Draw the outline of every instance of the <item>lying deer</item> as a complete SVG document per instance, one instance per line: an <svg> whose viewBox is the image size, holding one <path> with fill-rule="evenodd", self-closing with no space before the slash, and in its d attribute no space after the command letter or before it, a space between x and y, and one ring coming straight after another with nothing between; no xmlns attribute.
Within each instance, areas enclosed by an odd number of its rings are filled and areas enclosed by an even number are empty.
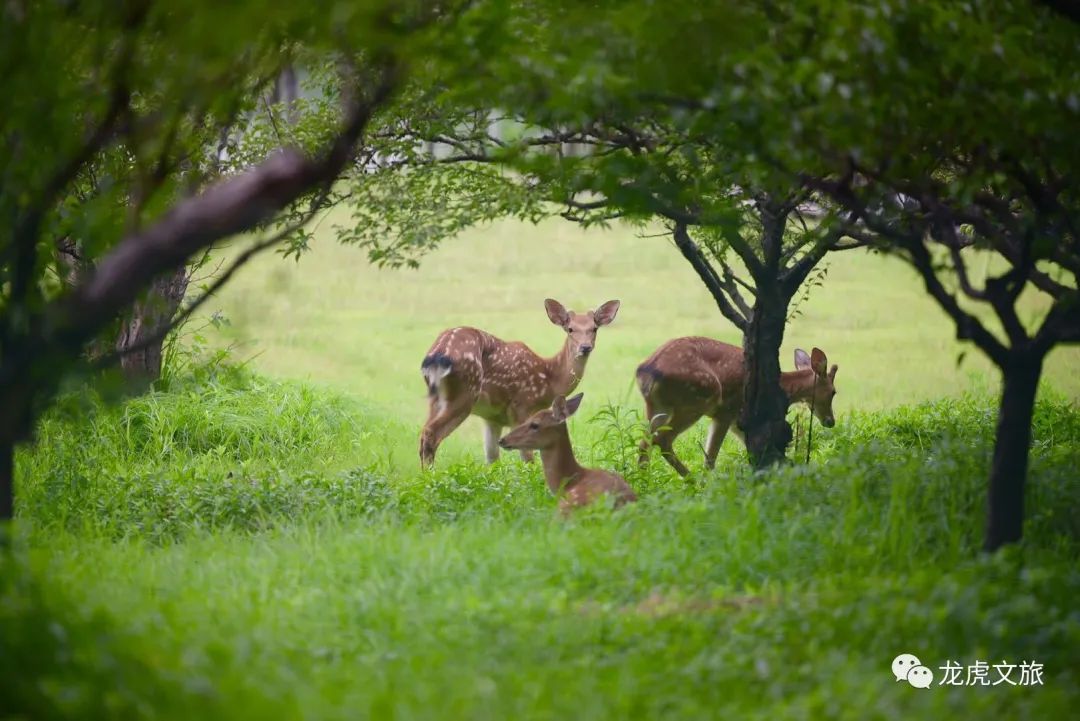
<svg viewBox="0 0 1080 721"><path fill-rule="evenodd" d="M636 376L639 388L644 398L654 444L660 447L663 456L681 476L688 475L688 469L673 453L674 440L704 415L712 419L705 447L706 468L713 468L718 451L730 427L740 414L744 400L744 374L743 351L739 347L702 337L683 337L666 342L638 367ZM795 351L795 371L780 373L780 384L791 403L806 402L825 428L835 425L831 402L836 393L834 382L838 368L835 364L826 374L827 358L820 349L814 348L811 355L800 349ZM639 463L647 462L650 441L642 441Z"/></svg>
<svg viewBox="0 0 1080 721"><path fill-rule="evenodd" d="M504 427L518 425L533 413L551 404L555 397L573 391L583 377L588 358L595 348L598 328L612 323L619 309L619 300L608 301L595 310L581 314L569 311L556 300L546 299L545 308L552 323L564 329L567 335L562 350L551 358L540 357L522 342L506 342L484 331L468 327L450 329L441 333L423 360L421 370L428 387L430 410L420 438L420 457L422 466L433 465L438 445L472 413L485 421L484 445L487 462L494 462L499 456L498 439ZM523 452L522 457L531 461L532 452Z"/></svg>
<svg viewBox="0 0 1080 721"><path fill-rule="evenodd" d="M509 450L539 450L548 487L553 494L560 498L560 508L564 514L578 507L590 504L603 494L613 497L615 508L638 499L623 477L603 470L582 468L577 462L571 445L566 422L579 408L583 394L579 394L569 399L557 395L549 409L539 411L511 431L498 442L500 446Z"/></svg>

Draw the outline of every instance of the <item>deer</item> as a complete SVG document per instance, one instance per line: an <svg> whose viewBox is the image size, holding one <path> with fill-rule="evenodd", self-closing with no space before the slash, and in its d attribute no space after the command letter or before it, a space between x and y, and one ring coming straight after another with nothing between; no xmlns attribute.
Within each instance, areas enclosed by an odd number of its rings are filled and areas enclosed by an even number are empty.
<svg viewBox="0 0 1080 721"><path fill-rule="evenodd" d="M451 328L441 333L422 360L421 371L428 389L429 415L420 435L419 454L422 468L433 466L438 447L468 416L477 414L484 422L484 444L486 461L493 464L499 456L498 440L504 427L518 425L535 412L550 405L555 398L572 392L583 378L588 360L596 347L598 329L614 321L620 306L619 300L607 301L594 311L579 313L567 310L559 301L548 298L544 302L549 321L565 330L566 336L562 349L552 357L541 357L522 342L506 342L487 332L471 327ZM532 452L522 451L522 459L532 461Z"/></svg>
<svg viewBox="0 0 1080 721"><path fill-rule="evenodd" d="M711 422L704 450L706 469L714 468L718 451L732 423L739 417L743 406L745 373L742 348L703 337L684 337L670 340L659 348L637 368L636 377L639 389L645 401L646 417L650 423L650 437L640 443L639 464L646 464L651 445L659 446L663 457L682 477L690 472L674 453L673 444L677 437L704 416L709 416ZM838 366L834 364L826 373L827 356L816 346L809 355L802 348L794 351L795 370L780 373L780 384L790 403L807 403L824 427L835 426L832 404L836 391L834 384ZM733 430L742 439L737 425Z"/></svg>
<svg viewBox="0 0 1080 721"><path fill-rule="evenodd" d="M591 504L606 493L613 499L615 509L638 499L636 494L621 476L599 469L584 468L576 461L566 422L578 410L584 394L580 393L568 399L561 395L556 396L550 407L533 414L499 440L499 446L509 450L539 450L547 485L552 494L559 498L559 509L565 516L577 508Z"/></svg>

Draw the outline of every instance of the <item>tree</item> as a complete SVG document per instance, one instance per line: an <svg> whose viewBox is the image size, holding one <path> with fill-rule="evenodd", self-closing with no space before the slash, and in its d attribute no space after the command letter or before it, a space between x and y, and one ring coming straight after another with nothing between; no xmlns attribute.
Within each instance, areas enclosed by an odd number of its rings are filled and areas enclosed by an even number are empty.
<svg viewBox="0 0 1080 721"><path fill-rule="evenodd" d="M928 293L956 324L957 338L972 342L1001 370L1003 385L990 472L985 549L990 551L1021 539L1024 496L1034 403L1045 355L1058 344L1080 342L1080 199L1074 179L1080 174L1080 64L1080 26L1026 3L989 0L960 4L881 2L855 6L831 6L810 14L789 3L785 31L806 37L803 72L791 74L778 63L758 63L750 83L767 83L788 105L788 122L801 130L783 138L759 136L759 151L836 202L878 235L881 246L907 260L922 278ZM1043 297L1046 310L1043 318L1025 321L1016 304L1025 292ZM989 256L994 260L985 278L976 277L972 261ZM760 109L743 118L761 117Z"/></svg>
<svg viewBox="0 0 1080 721"><path fill-rule="evenodd" d="M815 3L793 0L764 4L627 3L529 4L509 42L519 45L516 62L453 97L521 122L516 150L478 126L446 143L462 163L516 155L512 167L548 200L562 201L576 218L665 217L672 220L677 241L729 318L738 318L739 302L723 285L745 290L723 268L710 274L709 234L743 227L717 199L734 187L762 211L760 228L778 233L778 213L800 192L812 192L834 210L823 232L854 230L857 238L907 259L923 277L927 290L957 325L958 337L974 342L1003 372L1003 390L988 495L987 550L1019 539L1032 407L1044 357L1056 344L1077 342L1077 236L1080 88L1079 28L1064 3L1042 3L1054 9L1008 0L976 0L966 3L911 3L895 0L854 3ZM1047 315L1038 323L1023 323L1016 304L1024 291L1047 297ZM968 268L973 253L992 253L1001 269L980 285ZM739 254L748 269L766 258L765 244ZM969 309L971 303L987 306L1000 329ZM591 141L596 151L584 158L569 149ZM500 88L498 108L487 102L494 87ZM520 153L546 143L554 152ZM726 248L740 247L731 233Z"/></svg>
<svg viewBox="0 0 1080 721"><path fill-rule="evenodd" d="M0 57L6 69L0 91L14 103L0 118L0 213L11 220L0 229L0 520L13 514L13 450L31 435L36 416L48 405L63 375L76 367L88 344L126 313L152 283L182 268L192 257L222 239L245 231L278 229L247 247L210 287L216 291L248 258L294 235L324 205L331 185L355 160L358 143L379 112L386 109L410 62L441 56L462 39L449 32L467 3L375 3L362 7L344 3L266 8L262 3L183 5L134 0L122 3L8 3L0 13ZM222 152L218 141L237 118L251 111L261 94L301 47L308 56L341 69L313 113L320 118L297 143L270 142L254 131L230 155ZM75 238L90 270L61 282L56 247L63 238ZM179 314L188 315L207 295L202 296ZM76 187L91 188L89 195L72 191ZM107 182L86 183L95 175Z"/></svg>
<svg viewBox="0 0 1080 721"><path fill-rule="evenodd" d="M912 264L924 280L928 292L956 324L958 337L974 342L1002 371L1003 389L990 474L985 548L990 551L1020 539L1032 411L1043 359L1056 344L1078 342L1080 267L1080 199L1075 184L1080 162L1080 25L1062 19L1062 3L1044 3L1056 10L1009 0L975 0L965 3L913 3L897 0L852 3L787 2L696 8L667 4L651 18L646 7L629 25L646 29L623 58L636 82L617 97L667 106L682 125L739 159L747 178L739 187L763 189L806 188L834 207L834 217ZM1025 323L1016 305L1024 292L1042 295L1047 309L1043 319ZM721 43L699 43L699 33L716 29L724 12L736 27ZM972 255L993 255L995 271L981 283L970 270ZM971 304L982 305L996 317L993 325L971 310ZM596 70L576 57L580 76ZM600 93L596 103L609 108L613 96ZM663 43L668 28L676 37Z"/></svg>
<svg viewBox="0 0 1080 721"><path fill-rule="evenodd" d="M681 41L701 34L709 21L740 26L746 12L721 4L704 10L689 3L673 6L612 6L609 13L557 3L523 3L515 25L504 39L519 59L506 73L477 77L433 98L425 111L390 129L401 147L392 162L380 165L376 177L365 179L365 188L410 200L407 208L385 213L386 203L365 202L381 220L365 215L356 236L383 257L420 250L472 223L507 213L536 217L556 214L589 226L618 218L640 223L666 222L677 247L709 290L722 314L742 332L748 379L741 424L752 462L760 467L782 459L792 434L786 416L789 403L780 387L780 349L793 298L828 251L865 245L870 232L861 224L821 210L822 195L799 178L776 172L741 150L741 138L720 126L702 98L713 90L716 75L726 62L691 42L688 54L672 58L656 28ZM584 86L588 92L568 96L565 89ZM729 255L736 255L744 270L738 270ZM416 219L437 218L432 225Z"/></svg>

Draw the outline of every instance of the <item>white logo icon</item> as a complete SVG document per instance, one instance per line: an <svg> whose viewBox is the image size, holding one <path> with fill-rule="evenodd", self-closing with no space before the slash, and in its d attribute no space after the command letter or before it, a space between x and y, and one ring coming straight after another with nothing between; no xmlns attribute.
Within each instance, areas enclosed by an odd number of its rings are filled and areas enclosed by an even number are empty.
<svg viewBox="0 0 1080 721"><path fill-rule="evenodd" d="M893 661L891 667L896 681L906 680L912 686L918 688L929 688L933 681L933 674L930 669L922 665L920 660L912 654L900 654Z"/></svg>
<svg viewBox="0 0 1080 721"><path fill-rule="evenodd" d="M919 665L912 668L908 671L907 679L910 685L916 688L929 688L933 681L933 672L927 667Z"/></svg>

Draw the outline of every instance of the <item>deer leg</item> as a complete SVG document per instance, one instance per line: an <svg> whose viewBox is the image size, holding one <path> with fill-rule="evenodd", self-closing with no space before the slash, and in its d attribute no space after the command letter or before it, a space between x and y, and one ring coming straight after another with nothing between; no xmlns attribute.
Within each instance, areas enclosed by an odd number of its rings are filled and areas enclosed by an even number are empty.
<svg viewBox="0 0 1080 721"><path fill-rule="evenodd" d="M645 404L645 418L650 424L649 435L639 443L638 465L643 466L647 464L649 460L649 453L653 444L653 436L655 432L653 421L657 414L655 409L650 400L646 399Z"/></svg>
<svg viewBox="0 0 1080 721"><path fill-rule="evenodd" d="M718 416L712 418L705 446L705 464L706 468L711 470L715 467L715 463L718 452L727 433L731 424L731 419L723 416Z"/></svg>
<svg viewBox="0 0 1080 721"><path fill-rule="evenodd" d="M448 436L470 415L475 399L470 396L463 396L453 401L443 402L436 398L432 398L429 414L429 418L422 431L420 438L420 457L422 467L429 467L433 465L437 449L443 440Z"/></svg>
<svg viewBox="0 0 1080 721"><path fill-rule="evenodd" d="M502 426L496 423L489 421L485 421L484 426L484 441L485 457L488 464L492 464L498 460L500 453L500 449L498 443L502 430Z"/></svg>
<svg viewBox="0 0 1080 721"><path fill-rule="evenodd" d="M678 458L674 453L673 446L675 439L696 422L701 414L676 413L667 421L666 426L655 432L653 438L656 445L660 447L662 456L683 478L689 474L689 470Z"/></svg>

